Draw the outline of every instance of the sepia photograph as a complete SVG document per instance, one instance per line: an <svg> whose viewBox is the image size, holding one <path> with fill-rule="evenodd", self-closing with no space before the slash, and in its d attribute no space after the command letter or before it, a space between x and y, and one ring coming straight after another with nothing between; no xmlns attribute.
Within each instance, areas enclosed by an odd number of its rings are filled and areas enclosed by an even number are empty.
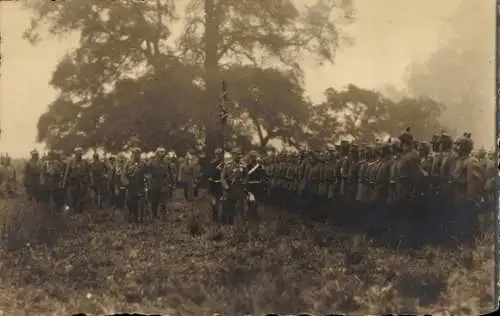
<svg viewBox="0 0 500 316"><path fill-rule="evenodd" d="M109 315L123 313L171 315L425 314L438 315L481 315L498 309L498 210L499 140L497 40L497 1L489 0L0 0L0 315Z"/></svg>

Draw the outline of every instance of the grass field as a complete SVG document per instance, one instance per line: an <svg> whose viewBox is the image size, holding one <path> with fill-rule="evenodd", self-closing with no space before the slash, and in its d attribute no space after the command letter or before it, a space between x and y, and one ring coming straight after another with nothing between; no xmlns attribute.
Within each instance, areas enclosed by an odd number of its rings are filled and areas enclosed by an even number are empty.
<svg viewBox="0 0 500 316"><path fill-rule="evenodd" d="M417 313L476 315L493 310L493 236L486 236L473 248L463 248L454 251L432 247L417 251L390 250L376 246L362 235L350 235L326 224L314 223L287 216L276 210L266 209L265 224L245 231L214 231L208 223L208 207L203 200L193 207L184 202L179 192L174 199L168 221L139 226L126 223L121 213L111 220L109 212L92 210L83 215L65 214L54 216L45 214L20 198L12 201L0 201L1 228L4 236L0 250L0 309L7 315L65 315L78 312L97 314L120 312L160 313L166 315L211 315L216 312L229 315L308 312L316 315L337 312L356 314ZM199 219L200 235L192 237L192 215Z"/></svg>

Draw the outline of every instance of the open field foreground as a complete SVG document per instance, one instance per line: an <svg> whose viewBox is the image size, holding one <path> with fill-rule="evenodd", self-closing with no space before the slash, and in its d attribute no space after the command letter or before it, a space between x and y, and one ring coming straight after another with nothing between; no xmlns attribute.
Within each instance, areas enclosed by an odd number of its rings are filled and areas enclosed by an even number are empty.
<svg viewBox="0 0 500 316"><path fill-rule="evenodd" d="M266 210L265 223L256 230L244 232L226 230L217 234L209 227L207 206L200 202L191 210L178 194L174 200L169 221L137 227L126 223L120 213L111 220L105 211L90 211L85 215L63 214L57 217L43 214L22 200L1 201L2 232L9 234L2 241L0 253L0 309L7 315L65 315L77 312L96 314L119 312L159 313L166 315L211 315L216 312L229 315L308 312L316 315L334 312L374 314L391 313L422 313L474 315L493 310L493 236L488 236L478 242L476 249L461 249L453 252L435 247L416 251L389 250L375 246L361 235L352 236L332 228L326 224L310 223L281 215L275 210ZM196 230L190 219L192 212L198 217L201 234L195 237L191 232Z"/></svg>

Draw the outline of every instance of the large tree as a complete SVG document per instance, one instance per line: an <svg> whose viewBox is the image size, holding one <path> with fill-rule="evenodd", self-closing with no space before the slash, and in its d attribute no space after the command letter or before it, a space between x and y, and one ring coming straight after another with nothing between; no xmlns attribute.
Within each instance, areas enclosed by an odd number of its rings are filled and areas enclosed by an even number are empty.
<svg viewBox="0 0 500 316"><path fill-rule="evenodd" d="M179 37L173 39L171 30L176 26L180 10L174 6L180 3L172 0L128 1L82 0L62 1L26 0L26 6L34 12L31 26L25 36L35 42L45 27L52 36L62 36L76 32L80 37L80 47L68 56L74 66L63 72L56 72L51 84L57 88L68 102L89 105L102 94L115 88L116 82L137 73L160 77L172 60L177 59L183 63L199 67L199 74L205 95L204 104L199 104L196 112L202 114L202 123L207 135L207 149L211 150L215 145L216 111L214 111L221 82L221 68L236 63L251 63L255 66L264 66L272 62L301 71L296 61L305 52L321 61L333 62L336 50L343 38L339 25L351 23L353 15L351 1L319 0L310 7L300 8L291 0L200 0L180 1L185 4L183 17L180 21L183 29Z"/></svg>
<svg viewBox="0 0 500 316"><path fill-rule="evenodd" d="M93 147L104 147L109 150L117 151L127 145L132 137L138 139L145 148L150 149L160 145L167 146L183 152L195 145L195 139L202 136L198 128L201 117L196 111L196 104L201 103L201 90L193 83L195 72L190 74L187 67L181 64L176 66L172 65L160 76L146 75L136 78L123 78L116 82L113 90L96 95L91 100L78 102L63 94L50 105L48 111L41 116L38 123L39 139L45 140L50 147L62 149L66 151L77 144L87 149Z"/></svg>
<svg viewBox="0 0 500 316"><path fill-rule="evenodd" d="M428 96L446 105L441 121L455 130L457 135L467 131L472 132L476 142L485 145L492 145L494 141L495 121L494 85L495 33L495 0L475 1L463 0L457 12L452 15L447 24L446 31L442 35L441 45L437 51L431 55L427 61L421 64L414 64L409 67L407 76L408 90L413 96Z"/></svg>

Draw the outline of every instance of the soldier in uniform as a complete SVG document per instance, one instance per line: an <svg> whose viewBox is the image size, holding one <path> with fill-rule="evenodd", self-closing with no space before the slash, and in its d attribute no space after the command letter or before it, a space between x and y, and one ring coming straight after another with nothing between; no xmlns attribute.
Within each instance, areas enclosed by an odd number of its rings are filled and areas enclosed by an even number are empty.
<svg viewBox="0 0 500 316"><path fill-rule="evenodd" d="M401 149L401 155L398 167L398 174L396 182L397 192L397 199L401 210L410 210L414 209L414 204L416 192L416 181L419 177L420 167L421 162L420 157L414 146L414 139L409 128L400 135Z"/></svg>
<svg viewBox="0 0 500 316"><path fill-rule="evenodd" d="M429 175L431 171L433 163L431 153L431 145L427 142L424 141L419 143L418 151L420 156L421 176L417 180L417 191L418 207L424 210L432 210L431 205L429 200L430 196L431 183ZM428 214L428 218L432 217L432 214Z"/></svg>
<svg viewBox="0 0 500 316"><path fill-rule="evenodd" d="M212 204L212 220L217 223L220 219L219 213L220 205L221 198L223 193L220 176L224 165L224 153L221 148L217 148L214 153L214 158L208 165L207 175L209 188L209 192L212 197L211 206Z"/></svg>
<svg viewBox="0 0 500 316"><path fill-rule="evenodd" d="M113 209L125 210L127 201L127 192L126 187L128 183L126 174L126 170L128 162L127 159L123 153L120 153L117 158L116 162L113 169L112 183L113 205Z"/></svg>
<svg viewBox="0 0 500 316"><path fill-rule="evenodd" d="M299 210L306 207L306 203L308 195L306 190L307 186L307 178L311 164L310 158L307 152L302 151L300 155L298 166L297 178L298 184L297 198L295 201Z"/></svg>
<svg viewBox="0 0 500 316"><path fill-rule="evenodd" d="M148 207L147 202L148 185L147 180L148 167L145 162L141 160L141 149L136 147L132 149L132 156L131 161L127 164L125 169L126 185L126 193L127 207L129 211L129 220L138 223L144 223L145 213Z"/></svg>
<svg viewBox="0 0 500 316"><path fill-rule="evenodd" d="M50 150L47 154L47 159L44 161L40 180L44 194L43 202L48 210L52 209L58 211L62 209L65 201L65 193L62 184L65 170L65 166L60 160L59 153L54 150ZM53 208L50 206L53 205Z"/></svg>
<svg viewBox="0 0 500 316"><path fill-rule="evenodd" d="M176 182L178 178L180 165L179 164L179 160L175 152L176 151L170 150L167 154L167 158L169 162L170 162L174 169ZM176 185L177 187L177 182Z"/></svg>
<svg viewBox="0 0 500 316"><path fill-rule="evenodd" d="M350 150L350 162L348 170L348 176L347 181L348 185L347 194L347 199L349 204L353 209L357 209L356 198L359 180L358 178L359 174L360 163L359 148L357 144L352 144Z"/></svg>
<svg viewBox="0 0 500 316"><path fill-rule="evenodd" d="M234 225L236 215L241 218L244 216L243 214L244 203L248 195L247 186L246 188L247 182L248 170L246 165L242 158L242 154L240 149L236 148L232 151L232 157L231 161L225 164L221 174L222 187L224 191L222 210L222 222L226 225Z"/></svg>
<svg viewBox="0 0 500 316"><path fill-rule="evenodd" d="M374 161L374 149L372 145L367 145L364 150L360 163L358 180L359 179L357 196L356 198L364 212L368 212L371 193L370 181L369 180L370 168Z"/></svg>
<svg viewBox="0 0 500 316"><path fill-rule="evenodd" d="M70 198L70 206L76 211L81 213L84 209L84 201L88 192L89 186L92 186L92 178L90 172L90 167L88 161L83 158L83 149L80 147L76 147L74 151L74 157L67 163L63 181L63 186L67 191Z"/></svg>
<svg viewBox="0 0 500 316"><path fill-rule="evenodd" d="M161 211L164 217L167 211L167 201L171 195L170 191L174 189L176 181L175 175L175 170L171 162L166 159L166 150L162 147L158 147L156 151L156 156L154 160L152 160L151 167L151 202L152 214L154 218L158 218L158 208L161 208Z"/></svg>
<svg viewBox="0 0 500 316"><path fill-rule="evenodd" d="M102 209L103 205L104 195L106 183L107 165L100 158L98 153L93 153L93 159L90 165L90 174L92 178L92 195L94 204L97 208Z"/></svg>
<svg viewBox="0 0 500 316"><path fill-rule="evenodd" d="M391 211L387 204L389 198L391 167L393 162L392 159L392 150L390 140L389 141L380 145L380 157L378 161L378 166L374 178L374 190L373 201L374 213L379 217L378 220L384 229L390 228L391 222ZM373 219L374 221L378 219Z"/></svg>
<svg viewBox="0 0 500 316"><path fill-rule="evenodd" d="M29 161L25 163L24 170L24 185L27 194L30 200L34 201L38 201L42 198L41 195L41 190L40 181L41 171L42 167L38 150L34 149L31 152L31 157Z"/></svg>
<svg viewBox="0 0 500 316"><path fill-rule="evenodd" d="M257 152L252 150L248 155L249 160L247 166L248 171L247 176L247 189L249 193L249 197L248 202L250 219L254 220L258 220L258 213L259 207L263 204L266 190L265 183L265 172Z"/></svg>
<svg viewBox="0 0 500 316"><path fill-rule="evenodd" d="M456 222L455 233L465 240L470 241L475 237L478 227L478 214L485 211L482 209L481 200L483 196L485 182L485 172L477 158L470 156L473 149L473 143L470 133L466 133L456 141L457 157L454 169L451 176L453 184L454 194L454 205Z"/></svg>
<svg viewBox="0 0 500 316"><path fill-rule="evenodd" d="M443 133L440 139L440 147L442 154L441 164L440 169L440 186L442 199L441 200L442 210L444 213L444 217L448 218L453 215L453 207L454 195L453 184L451 176L456 164L457 154L453 148L453 141L450 135ZM444 228L446 231L446 225Z"/></svg>
<svg viewBox="0 0 500 316"><path fill-rule="evenodd" d="M330 213L328 207L328 185L327 178L328 166L327 166L329 158L327 152L319 152L319 157L318 166L319 170L318 189L317 207L316 209L318 218L323 218L325 215Z"/></svg>
<svg viewBox="0 0 500 316"><path fill-rule="evenodd" d="M309 216L311 212L318 209L319 205L319 198L321 175L320 157L319 151L311 152L311 160L310 164L311 164L307 177L308 198L308 206L303 211L309 212Z"/></svg>
<svg viewBox="0 0 500 316"><path fill-rule="evenodd" d="M179 169L178 180L181 184L183 188L184 192L184 196L187 201L192 201L195 195L195 191L200 175L199 165L198 165L196 160L192 153L188 152L181 163Z"/></svg>
<svg viewBox="0 0 500 316"><path fill-rule="evenodd" d="M412 135L409 128L401 134L400 138L402 150L398 166L398 174L396 184L398 205L401 215L403 215L401 227L405 229L407 235L414 246L418 246L423 239L421 237L428 237L421 234L422 229L429 216L433 216L432 210L426 209L422 209L419 203L419 185L425 175L422 168L420 155L415 149L415 141Z"/></svg>
<svg viewBox="0 0 500 316"><path fill-rule="evenodd" d="M3 174L2 178L3 182L2 184L3 188L3 194L4 192L9 199L15 196L17 191L17 173L15 168L12 164L11 158L7 153L3 160Z"/></svg>
<svg viewBox="0 0 500 316"><path fill-rule="evenodd" d="M429 200L430 206L434 209L439 209L442 211L443 206L441 202L442 202L442 183L441 178L440 169L443 159L443 153L441 149L441 135L435 134L431 143L432 145L432 151L431 164L429 174L429 186L430 184L429 193Z"/></svg>
<svg viewBox="0 0 500 316"><path fill-rule="evenodd" d="M338 199L337 202L339 208L343 209L347 206L348 190L349 185L348 180L349 176L349 172L351 161L349 153L350 153L350 144L348 141L342 140L340 144L339 151L340 156L339 163L339 172L338 174L340 178L339 181Z"/></svg>
<svg viewBox="0 0 500 316"><path fill-rule="evenodd" d="M113 189L113 181L114 171L116 163L116 157L113 155L109 155L107 159L105 161L106 170L105 177L105 183L103 195L105 203L109 206L113 206L114 201L113 194L114 196Z"/></svg>

